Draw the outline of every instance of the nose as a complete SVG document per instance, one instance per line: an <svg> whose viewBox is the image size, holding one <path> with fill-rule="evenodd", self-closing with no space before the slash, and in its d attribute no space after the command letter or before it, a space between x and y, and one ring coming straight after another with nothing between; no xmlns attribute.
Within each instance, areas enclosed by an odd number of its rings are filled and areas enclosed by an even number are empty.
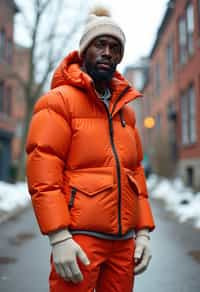
<svg viewBox="0 0 200 292"><path fill-rule="evenodd" d="M106 45L108 46L105 46L103 53L103 56L106 56L108 58L112 58L110 46Z"/></svg>

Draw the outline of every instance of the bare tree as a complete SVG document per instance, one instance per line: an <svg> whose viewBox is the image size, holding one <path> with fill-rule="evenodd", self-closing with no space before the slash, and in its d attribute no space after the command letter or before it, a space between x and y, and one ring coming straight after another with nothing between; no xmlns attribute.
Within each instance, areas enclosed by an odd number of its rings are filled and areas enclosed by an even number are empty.
<svg viewBox="0 0 200 292"><path fill-rule="evenodd" d="M77 11L72 11L72 2L65 0L32 0L25 2L30 4L30 8L28 13L19 7L21 15L21 19L23 19L23 25L27 32L30 40L29 69L27 78L24 81L16 71L11 75L20 85L23 90L25 98L25 103L26 111L21 142L21 151L17 168L17 179L24 179L24 174L25 154L24 147L29 124L31 118L34 105L37 99L41 94L46 83L53 69L66 52L67 45L71 43L81 25L84 20L84 10L87 18L87 10L86 12L87 1L78 1L80 2L79 6L74 8Z"/></svg>

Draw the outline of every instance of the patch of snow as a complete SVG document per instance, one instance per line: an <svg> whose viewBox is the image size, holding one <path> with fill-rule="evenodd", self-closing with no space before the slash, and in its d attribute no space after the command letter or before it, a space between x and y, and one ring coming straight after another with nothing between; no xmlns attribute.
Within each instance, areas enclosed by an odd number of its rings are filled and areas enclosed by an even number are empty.
<svg viewBox="0 0 200 292"><path fill-rule="evenodd" d="M157 175L152 174L151 177L150 175L147 181L147 186L149 191L151 191L155 188L158 183L158 179L159 180Z"/></svg>
<svg viewBox="0 0 200 292"><path fill-rule="evenodd" d="M180 222L185 222L192 219L195 228L200 228L200 193L194 194L192 189L185 186L183 182L180 178L173 179L175 180L171 180L164 178L160 177L156 177L154 174L152 178L151 175L147 181L147 186L149 191L152 198L161 200L165 202L166 209L173 212L178 218Z"/></svg>
<svg viewBox="0 0 200 292"><path fill-rule="evenodd" d="M0 211L6 212L10 212L14 210L18 207L25 207L30 201L30 196L28 193L27 184L22 182L17 183L15 184L11 184L0 181Z"/></svg>

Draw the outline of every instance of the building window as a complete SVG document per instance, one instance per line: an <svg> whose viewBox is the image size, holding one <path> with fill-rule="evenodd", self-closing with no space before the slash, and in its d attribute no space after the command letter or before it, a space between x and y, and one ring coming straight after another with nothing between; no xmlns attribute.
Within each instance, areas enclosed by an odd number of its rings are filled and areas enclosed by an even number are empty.
<svg viewBox="0 0 200 292"><path fill-rule="evenodd" d="M174 71L173 64L173 43L174 42L170 41L166 49L166 53L167 69L167 77L168 81L172 81L173 77L173 72L174 74L173 69Z"/></svg>
<svg viewBox="0 0 200 292"><path fill-rule="evenodd" d="M193 37L194 31L194 11L193 4L191 3L187 5L186 10L186 21L187 39L187 47L188 55L192 55L194 51Z"/></svg>
<svg viewBox="0 0 200 292"><path fill-rule="evenodd" d="M191 86L188 91L188 98L189 116L189 132L190 142L192 143L196 142L196 112L195 95L194 88L195 87Z"/></svg>
<svg viewBox="0 0 200 292"><path fill-rule="evenodd" d="M200 32L200 0L198 0L198 18L199 30L199 34Z"/></svg>
<svg viewBox="0 0 200 292"><path fill-rule="evenodd" d="M174 160L178 159L177 158L177 146L176 129L176 118L177 120L176 106L174 102L172 101L171 100L168 104L168 117L167 115L168 121L168 131L169 143L171 158Z"/></svg>
<svg viewBox="0 0 200 292"><path fill-rule="evenodd" d="M190 144L196 142L196 107L195 103L196 103L195 97L194 86L190 86L188 90L184 93L182 94L181 99L181 114L182 120L181 118L182 138L182 143L185 145Z"/></svg>
<svg viewBox="0 0 200 292"><path fill-rule="evenodd" d="M179 20L179 60L180 64L185 64L187 59L187 41L186 26L186 22L184 17L181 17Z"/></svg>
<svg viewBox="0 0 200 292"><path fill-rule="evenodd" d="M12 93L12 89L9 85L6 89L4 103L4 111L7 115L11 115L11 109Z"/></svg>
<svg viewBox="0 0 200 292"><path fill-rule="evenodd" d="M6 31L2 30L0 32L0 60L3 60L5 56L5 47L6 37L5 32Z"/></svg>
<svg viewBox="0 0 200 292"><path fill-rule="evenodd" d="M162 114L158 113L156 115L156 129L159 130L161 129L161 115Z"/></svg>
<svg viewBox="0 0 200 292"><path fill-rule="evenodd" d="M182 93L181 98L181 120L182 136L182 144L187 144L189 143L188 128L188 114L187 101L187 97L185 93Z"/></svg>
<svg viewBox="0 0 200 292"><path fill-rule="evenodd" d="M0 112L3 112L3 106L4 92L4 82L2 81L0 81Z"/></svg>
<svg viewBox="0 0 200 292"><path fill-rule="evenodd" d="M157 63L155 66L155 93L158 98L160 95L161 86L160 71L160 65Z"/></svg>
<svg viewBox="0 0 200 292"><path fill-rule="evenodd" d="M15 135L17 138L21 138L23 134L23 124L20 120L19 122L17 122L15 131Z"/></svg>
<svg viewBox="0 0 200 292"><path fill-rule="evenodd" d="M192 187L194 182L194 168L192 167L187 167L186 170L186 182L187 186Z"/></svg>
<svg viewBox="0 0 200 292"><path fill-rule="evenodd" d="M9 64L12 64L13 54L13 44L11 40L8 40L7 43L7 47L6 54L7 56L6 55Z"/></svg>

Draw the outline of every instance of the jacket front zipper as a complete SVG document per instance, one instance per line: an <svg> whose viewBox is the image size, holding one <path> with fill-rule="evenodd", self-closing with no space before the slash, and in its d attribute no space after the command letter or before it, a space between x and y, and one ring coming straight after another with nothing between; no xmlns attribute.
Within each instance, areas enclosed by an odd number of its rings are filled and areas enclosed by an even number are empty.
<svg viewBox="0 0 200 292"><path fill-rule="evenodd" d="M116 163L117 176L118 186L118 230L120 237L122 234L121 215L121 178L120 161L117 152L114 142L114 132L113 127L112 114L113 113L118 102L122 97L123 96L127 93L130 88L130 86L127 86L121 93L117 99L113 107L112 113L109 112L109 111L105 103L104 104L108 116L109 124L109 130L110 138L112 149Z"/></svg>
<svg viewBox="0 0 200 292"><path fill-rule="evenodd" d="M111 114L109 111L106 104L102 101L106 110L107 115L108 115L110 140L112 148L112 150L116 164L117 175L118 189L118 232L121 237L122 233L121 216L121 178L120 161L117 152L114 142L114 133L113 128L112 113L113 113L118 102L122 97L123 96L127 93L130 88L130 86L127 86L121 93L117 99L114 105ZM98 95L97 97L99 98Z"/></svg>
<svg viewBox="0 0 200 292"><path fill-rule="evenodd" d="M74 203L74 201L77 190L76 188L72 187L71 191L71 195L70 200L68 205L69 209L69 210L73 207Z"/></svg>
<svg viewBox="0 0 200 292"><path fill-rule="evenodd" d="M109 124L109 128L110 140L116 164L117 175L118 187L118 230L120 237L122 234L121 217L121 178L120 163L116 148L114 142L114 132L113 127L112 116L109 111L106 105L104 103L106 111L108 116Z"/></svg>

